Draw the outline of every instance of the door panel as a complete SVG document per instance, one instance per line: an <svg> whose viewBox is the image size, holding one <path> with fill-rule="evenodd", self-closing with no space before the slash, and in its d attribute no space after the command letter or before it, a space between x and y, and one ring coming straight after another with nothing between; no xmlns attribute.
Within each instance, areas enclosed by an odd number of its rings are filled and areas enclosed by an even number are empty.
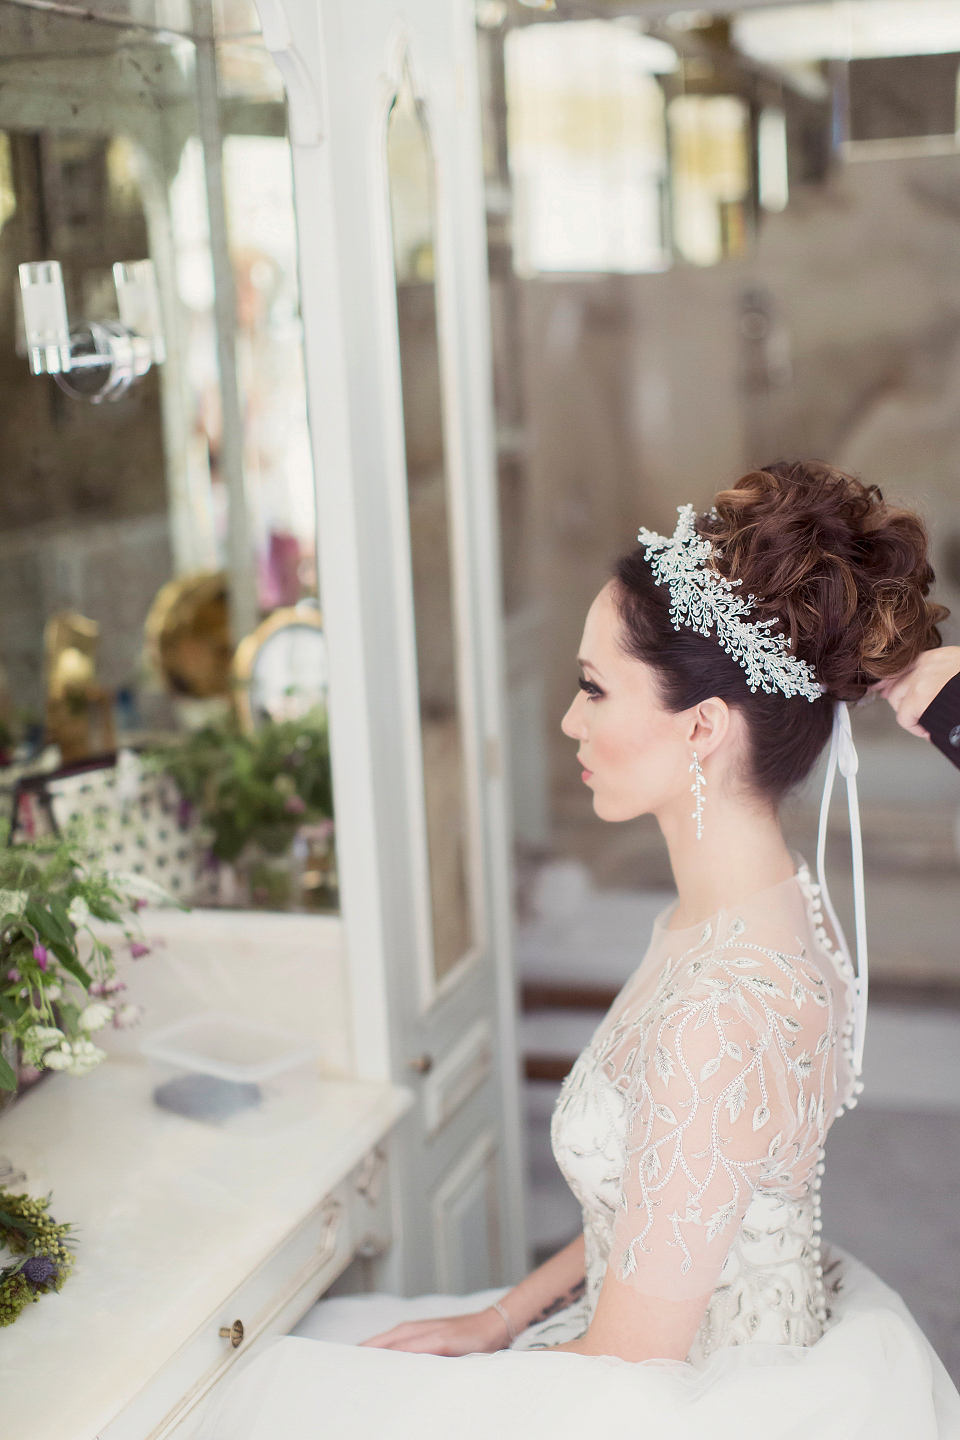
<svg viewBox="0 0 960 1440"><path fill-rule="evenodd" d="M436 1238L438 1283L447 1293L462 1293L489 1288L504 1282L498 1210L497 1147L492 1131L486 1129L454 1164L434 1194L431 1208Z"/></svg>
<svg viewBox="0 0 960 1440"><path fill-rule="evenodd" d="M428 1137L432 1138L450 1121L486 1081L490 1075L494 1051L492 1032L488 1017L483 1017L474 1023L433 1069L423 1087L424 1115Z"/></svg>
<svg viewBox="0 0 960 1440"><path fill-rule="evenodd" d="M317 481L321 589L328 648L331 738L342 902L351 978L357 1072L407 1082L417 1097L395 1150L400 1239L379 1282L409 1292L469 1288L518 1277L525 1267L507 797L498 757L503 753L503 659L490 384L488 300L473 5L465 0L258 0L266 42L298 82L289 92L293 146L310 412Z"/></svg>

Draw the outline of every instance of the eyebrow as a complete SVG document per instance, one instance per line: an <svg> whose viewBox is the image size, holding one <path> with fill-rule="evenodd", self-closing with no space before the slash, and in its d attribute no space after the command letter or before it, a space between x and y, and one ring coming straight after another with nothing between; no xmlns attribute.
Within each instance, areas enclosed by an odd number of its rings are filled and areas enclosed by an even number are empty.
<svg viewBox="0 0 960 1440"><path fill-rule="evenodd" d="M602 672L591 662L579 656L577 662L581 669L590 670L597 676L602 678Z"/></svg>

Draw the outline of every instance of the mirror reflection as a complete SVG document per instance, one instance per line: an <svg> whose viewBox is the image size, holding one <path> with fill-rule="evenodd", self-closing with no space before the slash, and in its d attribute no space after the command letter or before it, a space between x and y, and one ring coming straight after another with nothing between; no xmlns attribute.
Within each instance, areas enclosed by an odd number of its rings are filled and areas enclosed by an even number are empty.
<svg viewBox="0 0 960 1440"><path fill-rule="evenodd" d="M426 119L407 68L387 121L387 158L395 267L420 721L435 980L439 983L475 945L476 933L471 890L471 828L460 679L462 661L457 615L456 564L452 525L449 464L444 445L443 404L435 260L434 162Z"/></svg>
<svg viewBox="0 0 960 1440"><path fill-rule="evenodd" d="M327 909L336 905L322 629L317 601L315 513L303 367L291 166L283 88L248 0L218 4L102 12L115 24L0 5L0 255L6 300L0 311L0 433L5 461L0 482L0 792L10 833L18 840L82 824L94 852L111 852L192 903ZM119 754L127 799L113 820Z"/></svg>

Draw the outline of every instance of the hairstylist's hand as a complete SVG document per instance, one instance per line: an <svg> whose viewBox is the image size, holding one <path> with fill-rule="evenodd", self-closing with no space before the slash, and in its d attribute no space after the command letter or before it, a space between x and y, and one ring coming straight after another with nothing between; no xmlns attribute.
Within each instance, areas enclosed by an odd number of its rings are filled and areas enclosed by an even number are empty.
<svg viewBox="0 0 960 1440"><path fill-rule="evenodd" d="M950 646L926 651L912 667L897 677L881 682L872 688L889 702L895 713L899 725L918 737L928 738L928 732L918 724L919 717L948 681L960 672L960 647Z"/></svg>
<svg viewBox="0 0 960 1440"><path fill-rule="evenodd" d="M362 1342L365 1346L411 1352L453 1356L481 1353L491 1353L508 1347L509 1339L504 1321L497 1311L488 1309L463 1315L402 1323L388 1331Z"/></svg>

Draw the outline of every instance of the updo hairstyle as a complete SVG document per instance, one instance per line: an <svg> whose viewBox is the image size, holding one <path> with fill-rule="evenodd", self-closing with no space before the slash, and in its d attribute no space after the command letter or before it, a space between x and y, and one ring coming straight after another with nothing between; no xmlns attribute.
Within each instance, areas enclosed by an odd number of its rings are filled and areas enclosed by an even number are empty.
<svg viewBox="0 0 960 1440"><path fill-rule="evenodd" d="M621 558L614 568L614 593L621 620L621 646L627 654L652 666L658 675L663 703L674 714L716 696L745 715L749 739L748 782L759 793L775 803L807 777L831 732L834 700L858 701L872 683L898 674L942 641L937 626L950 612L926 598L935 576L927 558L928 538L923 521L913 511L887 504L879 489L820 461L778 462L747 474L716 497L714 513L699 518L697 530L713 542L717 567L728 579L741 581L740 593L756 597L750 621L776 617L795 654L810 664L827 693L818 700L749 691L744 670L714 639L671 624L669 587L656 585L641 546Z"/></svg>

